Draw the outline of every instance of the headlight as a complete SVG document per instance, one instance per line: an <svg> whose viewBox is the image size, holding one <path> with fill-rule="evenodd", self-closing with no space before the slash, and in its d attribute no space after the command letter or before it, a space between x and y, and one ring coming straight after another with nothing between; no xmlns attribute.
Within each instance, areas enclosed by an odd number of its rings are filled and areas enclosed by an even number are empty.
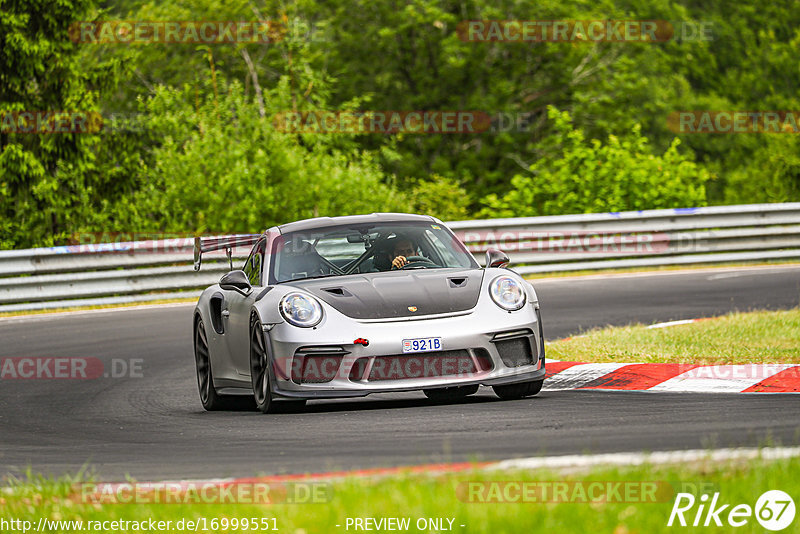
<svg viewBox="0 0 800 534"><path fill-rule="evenodd" d="M526 294L524 289L518 281L508 276L499 276L490 283L490 294L495 303L502 308L508 311L518 310L524 306L526 301Z"/></svg>
<svg viewBox="0 0 800 534"><path fill-rule="evenodd" d="M322 308L319 302L314 298L308 295L297 292L293 292L284 296L280 303L280 309L282 314L287 321L292 324L299 327L312 327L317 325L322 319Z"/></svg>

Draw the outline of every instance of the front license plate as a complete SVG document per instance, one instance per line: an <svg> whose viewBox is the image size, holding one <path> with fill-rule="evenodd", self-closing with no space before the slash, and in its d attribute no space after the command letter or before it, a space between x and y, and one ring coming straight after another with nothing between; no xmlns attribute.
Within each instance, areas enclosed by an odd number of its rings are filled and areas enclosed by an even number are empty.
<svg viewBox="0 0 800 534"><path fill-rule="evenodd" d="M442 349L442 342L440 337L431 337L429 338L405 339L403 341L403 353L412 353L434 351Z"/></svg>

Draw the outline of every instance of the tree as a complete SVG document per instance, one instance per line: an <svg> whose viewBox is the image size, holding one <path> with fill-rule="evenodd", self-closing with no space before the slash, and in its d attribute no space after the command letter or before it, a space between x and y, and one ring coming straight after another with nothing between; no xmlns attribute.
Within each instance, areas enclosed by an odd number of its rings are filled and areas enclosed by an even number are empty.
<svg viewBox="0 0 800 534"><path fill-rule="evenodd" d="M98 94L116 84L119 65L117 61L89 64L79 61L77 46L69 39L69 26L73 21L84 20L91 15L91 2L87 0L65 0L57 2L46 0L3 0L0 4L0 112L3 120L0 129L0 248L51 243L63 237L88 218L109 194L97 172L96 152L100 143L99 136L83 133L40 133L48 127L43 126L32 133L21 133L19 127L31 124L25 112L69 112L71 117L94 117L98 110Z"/></svg>
<svg viewBox="0 0 800 534"><path fill-rule="evenodd" d="M263 90L267 113L262 117L258 104L245 96L241 84L217 78L216 94L210 84L205 85L198 101L193 87L181 89L160 87L146 105L148 126L162 142L154 148L152 164L140 172L141 189L130 198L123 199L108 212L107 228L173 232L259 232L270 226L310 217L379 211L409 211L409 202L386 181L381 169L370 155L347 146L347 141L330 135L287 133L273 127L273 114L291 105L290 80L283 78L276 88Z"/></svg>
<svg viewBox="0 0 800 534"><path fill-rule="evenodd" d="M648 140L641 135L640 126L635 126L629 135L623 137L609 136L605 144L595 138L587 142L583 130L573 128L569 114L551 107L547 112L553 123L553 135L546 141L558 147L556 157L539 159L531 166L529 174L517 174L511 179L512 189L503 196L491 195L484 198L485 207L480 214L485 217L510 217L667 208L678 206L689 207L706 205L705 184L710 177L706 170L692 161L691 155L678 152L679 140L675 140L662 155L654 155L648 146Z"/></svg>

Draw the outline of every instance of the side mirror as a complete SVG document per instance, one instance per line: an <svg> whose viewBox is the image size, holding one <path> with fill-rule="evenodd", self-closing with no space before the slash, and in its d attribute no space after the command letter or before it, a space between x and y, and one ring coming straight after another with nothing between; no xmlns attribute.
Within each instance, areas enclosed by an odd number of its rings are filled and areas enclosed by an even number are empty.
<svg viewBox="0 0 800 534"><path fill-rule="evenodd" d="M490 267L505 268L509 263L509 259L507 255L503 252L498 249L493 248L489 248L486 252L486 267Z"/></svg>
<svg viewBox="0 0 800 534"><path fill-rule="evenodd" d="M219 284L222 289L227 290L235 290L245 294L249 292L252 287L243 270L235 270L227 273L221 277Z"/></svg>

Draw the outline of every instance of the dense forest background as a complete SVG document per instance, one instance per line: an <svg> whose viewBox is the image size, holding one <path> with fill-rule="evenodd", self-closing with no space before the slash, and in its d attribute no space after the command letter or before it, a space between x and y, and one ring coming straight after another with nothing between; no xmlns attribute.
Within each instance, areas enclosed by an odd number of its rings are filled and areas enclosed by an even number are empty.
<svg viewBox="0 0 800 534"><path fill-rule="evenodd" d="M800 110L800 11L795 0L613 1L412 0L408 1L301 0L291 3L262 0L114 0L0 0L0 114L27 110L94 111L105 117L126 117L126 126L88 134L23 134L0 129L0 249L62 243L77 232L259 232L270 225L313 216L386 211L425 212L448 220L800 200L800 137L796 134L677 134L668 128L667 117L677 110ZM520 131L449 134L324 134L280 132L272 124L276 114L292 110L470 110L525 115L529 123ZM472 42L461 40L456 27L464 20L659 20L703 23L711 28L712 40L674 38L664 42ZM90 44L70 41L71 23L104 20L193 21L279 21L286 29L281 40L267 44Z"/></svg>

